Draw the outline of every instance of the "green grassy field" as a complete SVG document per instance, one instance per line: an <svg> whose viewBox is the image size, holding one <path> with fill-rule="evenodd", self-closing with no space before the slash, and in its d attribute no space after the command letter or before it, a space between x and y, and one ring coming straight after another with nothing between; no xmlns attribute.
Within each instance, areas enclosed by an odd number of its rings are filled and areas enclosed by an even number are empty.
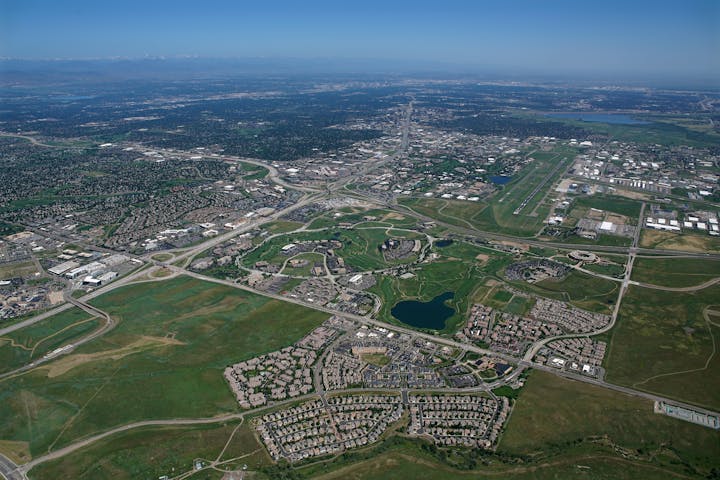
<svg viewBox="0 0 720 480"><path fill-rule="evenodd" d="M478 217L483 211L487 207L487 203L462 201L432 198L400 198L399 203L410 208L420 214L454 225L465 228L480 228L481 222Z"/></svg>
<svg viewBox="0 0 720 480"><path fill-rule="evenodd" d="M103 323L97 318L91 318L86 312L74 307L72 309L62 312L43 321L0 337L0 373L8 372L23 366L62 346L69 344L75 339L85 336L97 328Z"/></svg>
<svg viewBox="0 0 720 480"><path fill-rule="evenodd" d="M326 231L318 232L302 232L294 234L282 235L266 241L244 256L242 262L247 267L252 267L256 261L266 261L271 263L281 264L289 257L280 253L283 246L300 241L305 241L320 240L334 238L334 232Z"/></svg>
<svg viewBox="0 0 720 480"><path fill-rule="evenodd" d="M687 233L679 234L649 229L643 229L641 235L639 245L640 247L649 248L704 253L715 253L720 252L720 237L712 237L706 234L694 233Z"/></svg>
<svg viewBox="0 0 720 480"><path fill-rule="evenodd" d="M511 467L482 470L458 470L415 453L400 453L390 452L369 460L315 478L319 480L338 480L342 479L353 480L404 480L410 478L433 480L445 480L451 478L476 479L485 479L498 478L512 480L555 480L581 478L600 480L633 480L637 479L656 480L674 478L687 478L682 475L670 475L651 466L640 465L618 458L604 458L598 454L594 459L592 455L581 456L575 455L555 460L551 464L547 464L519 467Z"/></svg>
<svg viewBox="0 0 720 480"><path fill-rule="evenodd" d="M571 244L581 246L586 245L590 246L594 245L611 246L622 246L626 247L632 245L632 240L631 238L614 235L598 234L596 239L590 239L569 233L573 230L569 228L563 228L565 235L557 237L542 235L539 240L551 242L560 242L566 244Z"/></svg>
<svg viewBox="0 0 720 480"><path fill-rule="evenodd" d="M307 260L308 264L301 267L291 267L289 261L286 266L281 272L282 274L297 276L310 276L312 270L316 263L323 266L324 257L322 254L311 252L308 252L300 254L288 258L296 260Z"/></svg>
<svg viewBox="0 0 720 480"><path fill-rule="evenodd" d="M270 234L286 233L297 229L301 227L303 223L292 221L279 220L263 224L262 229Z"/></svg>
<svg viewBox="0 0 720 480"><path fill-rule="evenodd" d="M166 262L174 258L174 255L170 253L159 253L152 255L152 259L159 262Z"/></svg>
<svg viewBox="0 0 720 480"><path fill-rule="evenodd" d="M716 317L710 318L716 325L710 325L704 320L703 312L706 307L720 304L720 285L689 293L670 292L631 286L624 297L616 326L612 331L605 362L608 381L659 394L716 409L720 409L720 355L713 353L720 340L720 320Z"/></svg>
<svg viewBox="0 0 720 480"><path fill-rule="evenodd" d="M87 448L79 450L60 459L41 464L30 472L30 479L35 480L69 478L81 480L103 478L123 479L154 478L164 475L175 476L191 470L197 458L206 464L219 458L221 462L227 462L218 467L229 469L239 469L246 464L251 471L271 463L264 447L257 441L250 426L236 421L230 423L195 426L180 426L146 427L118 434L98 442ZM212 470L205 470L199 478L205 478L203 474L211 474ZM220 455L227 442L227 449Z"/></svg>
<svg viewBox="0 0 720 480"><path fill-rule="evenodd" d="M672 287L687 287L701 284L707 281L720 276L720 261L709 259L677 258L637 258L634 263L632 274L632 280L657 285Z"/></svg>
<svg viewBox="0 0 720 480"><path fill-rule="evenodd" d="M29 451L34 455L65 445L81 437L131 422L145 419L196 418L237 411L238 407L222 376L224 366L291 344L324 320L327 314L282 302L274 301L229 287L183 277L165 281L124 286L93 300L94 305L109 312L119 324L108 334L81 347L72 354L49 363L24 375L0 382L0 440L27 442Z"/></svg>
<svg viewBox="0 0 720 480"><path fill-rule="evenodd" d="M424 240L424 236L414 232L393 229L379 228L364 229L342 230L337 238L343 243L343 247L336 252L338 256L343 257L348 265L358 270L362 271L383 268L390 266L408 263L418 259L416 254L402 259L389 261L385 259L378 247L388 238L399 238Z"/></svg>
<svg viewBox="0 0 720 480"><path fill-rule="evenodd" d="M581 210L579 213L585 212L591 208L616 213L628 217L635 226L640 213L642 202L621 197L608 195L602 195L598 194L596 195L575 197L573 201L573 208Z"/></svg>
<svg viewBox="0 0 720 480"><path fill-rule="evenodd" d="M23 261L19 262L9 263L0 266L0 281L14 277L22 277L31 275L38 271L33 261Z"/></svg>
<svg viewBox="0 0 720 480"><path fill-rule="evenodd" d="M593 449L601 450L604 445L614 449L617 457L625 456L629 468L633 464L657 467L655 478L674 478L673 472L703 478L710 473L720 455L720 442L717 431L653 413L653 403L648 400L632 397L595 386L564 379L548 373L535 371L530 376L520 396L498 447L498 452L534 457L563 456L565 452L580 444L588 444ZM621 468L626 463L617 458L617 467Z"/></svg>

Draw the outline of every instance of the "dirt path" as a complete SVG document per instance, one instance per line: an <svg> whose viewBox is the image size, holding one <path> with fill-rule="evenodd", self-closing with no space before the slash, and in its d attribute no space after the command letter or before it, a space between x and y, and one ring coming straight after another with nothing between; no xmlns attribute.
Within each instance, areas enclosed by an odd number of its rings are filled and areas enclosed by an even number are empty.
<svg viewBox="0 0 720 480"><path fill-rule="evenodd" d="M60 330L48 336L43 338L36 342L31 351L30 357L31 359L34 357L35 351L39 345L48 340L70 329L79 325L93 321L99 317L92 317L87 319L77 322L67 326Z"/></svg>
<svg viewBox="0 0 720 480"><path fill-rule="evenodd" d="M712 331L712 326L718 326L710 318L711 313L712 314L716 312L707 307L703 310L703 316L707 326L712 342L712 351L708 357L703 367L699 368L660 374L650 377L640 382L636 382L631 386L637 387L658 378L703 371L708 369L711 362L717 351L716 341Z"/></svg>
<svg viewBox="0 0 720 480"><path fill-rule="evenodd" d="M640 286L644 288L654 289L667 291L678 292L691 292L704 289L712 286L720 282L720 277L716 277L698 285L685 287L669 287L639 282L635 282L631 281L630 284Z"/></svg>
<svg viewBox="0 0 720 480"><path fill-rule="evenodd" d="M571 464L575 464L579 461L596 460L604 460L638 466L666 474L676 478L689 479L694 478L685 475L667 470L653 465L630 461L622 458L605 455L586 455L542 463L531 466L511 468L499 471L483 471L477 470L461 471L431 460L420 458L403 453L395 453L394 456L416 464L422 465L430 469L441 470L454 477L460 476L485 477L498 477L502 478L508 475L535 472L543 469ZM317 477L316 480L330 480L344 477L355 470L358 464L356 463ZM396 464L392 458L385 458L383 464L389 466ZM377 468L381 468L380 458L358 463L377 462Z"/></svg>
<svg viewBox="0 0 720 480"><path fill-rule="evenodd" d="M50 444L48 448L48 452L51 451L54 446L59 440L67 429L71 427L77 417L84 411L87 406L112 380L117 372L119 371L120 367L118 367L107 379L90 397L82 406L63 426L63 427L51 444Z"/></svg>

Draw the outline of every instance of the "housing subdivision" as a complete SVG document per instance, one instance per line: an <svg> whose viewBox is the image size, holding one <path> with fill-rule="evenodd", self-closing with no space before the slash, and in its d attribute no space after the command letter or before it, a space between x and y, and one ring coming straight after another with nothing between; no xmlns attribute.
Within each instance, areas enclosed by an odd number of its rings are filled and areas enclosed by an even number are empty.
<svg viewBox="0 0 720 480"><path fill-rule="evenodd" d="M605 314L583 310L563 302L537 296L535 304L529 315L538 320L558 325L566 331L574 333L585 333L594 331L603 328L609 324L611 317Z"/></svg>
<svg viewBox="0 0 720 480"><path fill-rule="evenodd" d="M410 412L410 424L407 432L412 435L420 435L429 436L437 445L454 446L480 447L486 449L492 448L511 409L508 398L502 397L496 399L475 395L440 395L426 394L409 396Z"/></svg>
<svg viewBox="0 0 720 480"><path fill-rule="evenodd" d="M388 427L399 420L403 411L403 407L400 395L359 394L361 395L330 397L325 403L321 400L314 400L289 408L264 415L255 421L255 427L272 457L276 460L285 459L292 462L314 457L320 457L376 442Z"/></svg>
<svg viewBox="0 0 720 480"><path fill-rule="evenodd" d="M487 343L493 350L514 355L521 354L532 344L544 338L557 336L570 333L588 333L603 328L610 323L610 315L586 311L559 301L537 297L535 305L526 317L514 314L495 311L491 308L481 304L472 305L466 325L461 335L469 340Z"/></svg>

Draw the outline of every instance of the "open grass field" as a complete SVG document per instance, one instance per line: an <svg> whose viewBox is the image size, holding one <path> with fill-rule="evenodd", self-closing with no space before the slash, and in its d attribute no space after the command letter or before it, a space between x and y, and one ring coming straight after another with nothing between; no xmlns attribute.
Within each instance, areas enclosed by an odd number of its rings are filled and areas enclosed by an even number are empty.
<svg viewBox="0 0 720 480"><path fill-rule="evenodd" d="M238 407L222 376L222 371L227 365L289 345L323 321L327 314L187 277L178 277L165 281L124 286L93 300L93 304L109 313L119 324L109 333L79 348L73 353L20 376L0 382L0 440L28 442L30 453L34 455L72 442L78 438L132 422L147 419L196 418L237 411Z"/></svg>
<svg viewBox="0 0 720 480"><path fill-rule="evenodd" d="M571 244L581 246L586 245L590 246L594 245L611 246L620 246L627 247L632 245L632 240L631 238L614 235L604 234L598 234L597 238L593 240L572 234L567 236L555 237L544 235L539 237L539 240L551 242L559 242L567 244Z"/></svg>
<svg viewBox="0 0 720 480"><path fill-rule="evenodd" d="M624 276L625 268L625 264L609 264L605 265L601 264L588 264L583 266L583 268L589 271L596 273L613 277L617 278L621 278Z"/></svg>
<svg viewBox="0 0 720 480"><path fill-rule="evenodd" d="M70 478L78 480L104 478L122 479L157 478L163 475L175 476L191 470L196 459L200 459L206 464L219 458L224 464L219 468L240 469L244 463L251 470L255 470L271 462L264 448L256 439L250 425L235 421L224 424L213 424L209 425L148 427L121 433L100 441L87 448L82 449L60 459L41 464L30 472L30 479L35 480Z"/></svg>
<svg viewBox="0 0 720 480"><path fill-rule="evenodd" d="M16 277L25 277L33 274L38 271L33 261L20 261L22 262L17 262L0 265L0 280Z"/></svg>
<svg viewBox="0 0 720 480"><path fill-rule="evenodd" d="M348 466L322 476L313 477L319 480L403 480L410 478L433 480L444 480L452 478L468 479L539 480L554 480L580 478L599 480L630 480L641 479L653 480L679 478L687 478L681 475L673 475L649 465L642 465L616 457L597 455L571 455L538 465L472 470L458 470L432 459L414 453L401 453L389 452L370 460Z"/></svg>
<svg viewBox="0 0 720 480"><path fill-rule="evenodd" d="M0 337L0 373L8 372L23 366L62 346L69 344L74 340L89 334L104 322L97 318L93 318L85 312L74 307L43 321Z"/></svg>
<svg viewBox="0 0 720 480"><path fill-rule="evenodd" d="M422 264L420 269L414 271L415 277L406 279L390 276L382 276L371 291L383 298L383 305L379 313L379 318L392 323L399 323L389 312L398 301L415 299L425 302L429 301L436 296L448 291L454 292L455 297L447 302L457 313L446 321L446 326L441 333L453 333L464 322L469 307L480 290L484 289L484 278L495 277L500 270L510 263L511 257L490 250L460 242L456 242L451 245L437 250L441 257L428 264ZM480 255L482 260L477 259Z"/></svg>
<svg viewBox="0 0 720 480"><path fill-rule="evenodd" d="M521 281L513 281L512 284L520 289L547 297L569 302L581 308L598 312L609 313L613 306L619 291L619 283L602 278L592 276L585 273L574 270L562 279L547 279L533 284Z"/></svg>
<svg viewBox="0 0 720 480"><path fill-rule="evenodd" d="M715 350L720 347L720 320L712 315L707 322L703 313L708 306L720 311L720 285L689 293L670 292L631 286L624 297L616 326L612 331L605 362L608 381L682 400L714 409L720 409L720 356Z"/></svg>
<svg viewBox="0 0 720 480"><path fill-rule="evenodd" d="M264 224L262 228L270 234L286 233L297 229L301 227L303 223L292 221L278 220Z"/></svg>
<svg viewBox="0 0 720 480"><path fill-rule="evenodd" d="M720 261L709 259L677 258L637 258L634 263L632 274L632 280L650 284L672 287L685 287L698 285L720 276Z"/></svg>
<svg viewBox="0 0 720 480"><path fill-rule="evenodd" d="M285 267L281 272L282 274L294 276L310 276L313 268L316 264L323 265L324 260L324 256L321 254L313 252L308 252L302 253L289 258L293 260L306 260L308 264L301 267L292 267L288 261Z"/></svg>
<svg viewBox="0 0 720 480"><path fill-rule="evenodd" d="M574 212L575 208L581 211L580 212L589 210L591 208L611 212L628 217L632 224L636 226L641 208L641 202L621 197L608 195L602 195L598 194L596 195L575 197L573 201L573 216L577 216Z"/></svg>
<svg viewBox="0 0 720 480"><path fill-rule="evenodd" d="M479 216L487 206L487 203L462 201L436 198L400 198L399 203L410 208L418 213L444 222L453 225L465 228L480 228L481 222Z"/></svg>
<svg viewBox="0 0 720 480"><path fill-rule="evenodd" d="M720 238L710 236L706 234L699 234L687 233L679 234L649 229L643 229L641 235L639 245L640 247L657 249L674 250L703 253L720 252Z"/></svg>
<svg viewBox="0 0 720 480"><path fill-rule="evenodd" d="M590 448L601 450L602 445L609 446L616 450L616 467L622 470L624 463L618 457L624 454L629 461L627 467L640 466L655 467L660 470L649 469L645 475L629 478L674 478L673 472L688 475L683 463L693 465L697 477L705 478L720 458L720 442L717 431L653 413L653 403L648 400L632 397L595 386L569 380L536 370L530 376L518 400L498 447L499 452L544 457L557 454L561 456L575 444L597 445ZM597 478L589 475L581 478Z"/></svg>

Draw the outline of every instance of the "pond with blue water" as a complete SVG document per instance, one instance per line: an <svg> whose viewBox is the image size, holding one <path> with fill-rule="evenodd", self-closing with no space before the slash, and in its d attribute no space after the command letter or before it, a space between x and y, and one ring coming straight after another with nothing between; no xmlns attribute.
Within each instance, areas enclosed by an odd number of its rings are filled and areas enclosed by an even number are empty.
<svg viewBox="0 0 720 480"><path fill-rule="evenodd" d="M455 310L444 303L454 297L454 292L449 291L437 296L428 302L423 302L415 300L410 300L398 302L391 310L392 316L407 325L417 328L440 330L444 329L446 320L455 315Z"/></svg>

